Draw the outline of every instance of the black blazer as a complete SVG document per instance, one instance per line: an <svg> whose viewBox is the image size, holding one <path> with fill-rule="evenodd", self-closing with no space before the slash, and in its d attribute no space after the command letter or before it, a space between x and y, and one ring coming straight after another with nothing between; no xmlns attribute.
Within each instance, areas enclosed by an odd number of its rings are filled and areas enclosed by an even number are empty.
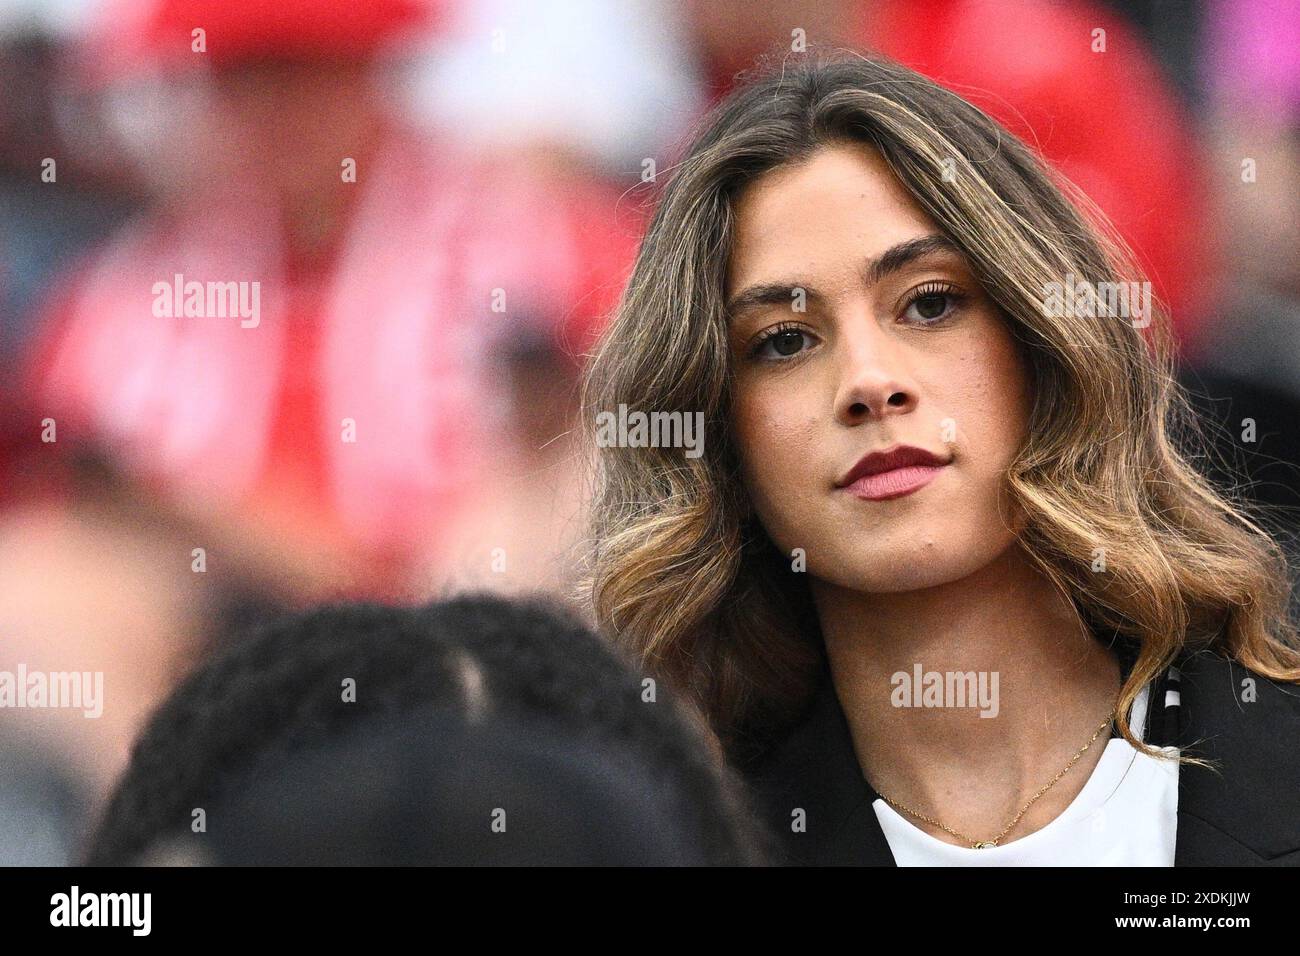
<svg viewBox="0 0 1300 956"><path fill-rule="evenodd" d="M1185 755L1216 759L1223 777L1194 764L1179 767L1175 866L1239 865L1300 866L1300 686L1272 681L1206 650L1183 655L1155 681L1142 739L1154 746L1178 745ZM763 823L770 833L777 863L785 865L896 865L871 803L878 797L861 772L846 721L824 659L817 689L802 719L770 745L761 757L739 768ZM1134 661L1133 647L1116 648L1126 678ZM805 832L792 832L792 812L798 807L806 811ZM1256 700L1244 702L1246 677L1255 680Z"/></svg>

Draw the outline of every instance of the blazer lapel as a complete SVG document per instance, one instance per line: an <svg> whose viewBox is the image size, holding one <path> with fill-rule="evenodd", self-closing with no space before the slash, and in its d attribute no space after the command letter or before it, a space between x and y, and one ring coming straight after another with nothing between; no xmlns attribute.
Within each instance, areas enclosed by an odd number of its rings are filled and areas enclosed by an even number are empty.
<svg viewBox="0 0 1300 956"><path fill-rule="evenodd" d="M877 798L862 773L852 743L851 733L825 663L810 705L803 719L771 750L758 768L745 773L758 805L760 816L776 838L778 862L799 865L837 865L892 866L896 864L871 803Z"/></svg>

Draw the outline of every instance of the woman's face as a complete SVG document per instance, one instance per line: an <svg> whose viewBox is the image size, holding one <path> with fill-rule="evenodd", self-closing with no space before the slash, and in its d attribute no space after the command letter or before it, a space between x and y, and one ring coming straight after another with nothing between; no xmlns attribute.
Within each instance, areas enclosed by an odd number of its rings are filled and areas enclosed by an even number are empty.
<svg viewBox="0 0 1300 956"><path fill-rule="evenodd" d="M1025 438L1030 402L1028 380L1008 327L966 263L868 145L825 146L804 163L775 168L755 181L740 195L726 290L735 381L732 421L748 493L768 534L785 555L802 548L813 578L857 591L896 592L938 585L975 572L1006 550L1016 539L999 510L1004 474ZM903 445L930 453L933 464L889 468L898 461L868 463L874 475L858 478L863 456Z"/></svg>

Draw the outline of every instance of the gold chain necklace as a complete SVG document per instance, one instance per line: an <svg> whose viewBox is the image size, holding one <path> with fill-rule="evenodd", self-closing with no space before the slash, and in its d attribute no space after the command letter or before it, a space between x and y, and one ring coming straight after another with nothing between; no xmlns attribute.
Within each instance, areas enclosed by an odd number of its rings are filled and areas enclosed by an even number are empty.
<svg viewBox="0 0 1300 956"><path fill-rule="evenodd" d="M1115 718L1116 711L1112 711L1106 720L1097 730L1090 739L1070 760L1065 767L1047 784L1037 792L1002 831L993 840L987 841L975 840L952 829L934 819L896 802L877 790L877 794L894 808L905 812L937 827L976 849L996 847L1002 839L1019 821L1032 804L1050 789L1083 755Z"/></svg>

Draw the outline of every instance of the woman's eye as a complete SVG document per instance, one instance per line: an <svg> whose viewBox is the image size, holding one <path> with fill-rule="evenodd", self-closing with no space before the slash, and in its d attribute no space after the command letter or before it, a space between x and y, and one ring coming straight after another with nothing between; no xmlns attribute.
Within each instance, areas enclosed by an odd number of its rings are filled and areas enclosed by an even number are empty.
<svg viewBox="0 0 1300 956"><path fill-rule="evenodd" d="M932 324L946 318L949 312L955 307L957 297L954 293L937 291L924 293L915 297L905 310L904 315L908 320L924 324Z"/></svg>
<svg viewBox="0 0 1300 956"><path fill-rule="evenodd" d="M759 343L755 353L758 357L779 360L792 357L804 349L807 343L808 335L800 329L782 329L768 336Z"/></svg>

